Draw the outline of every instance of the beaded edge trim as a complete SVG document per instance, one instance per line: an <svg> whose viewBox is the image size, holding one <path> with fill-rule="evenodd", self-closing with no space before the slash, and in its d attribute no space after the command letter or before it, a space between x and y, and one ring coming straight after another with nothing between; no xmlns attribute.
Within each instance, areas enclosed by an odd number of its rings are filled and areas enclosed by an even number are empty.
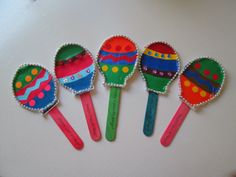
<svg viewBox="0 0 236 177"><path fill-rule="evenodd" d="M106 86L113 87L117 87L124 88L127 83L127 80L135 73L137 66L139 62L139 57L140 59L139 54L140 56L139 51L139 50L136 43L128 37L124 35L113 35L107 38L107 39L103 41L101 47L100 47L96 57L96 64L99 70L103 77L103 85ZM99 53L104 43L108 40L114 37L121 37L125 38L134 44L137 52L136 53L137 55L133 70L132 71L132 72L127 75L124 80L124 83L123 84L107 83L106 82L105 75L100 66L99 67L98 59Z"/></svg>
<svg viewBox="0 0 236 177"><path fill-rule="evenodd" d="M155 41L150 43L144 47L144 50L141 55L140 58L138 66L139 66L138 68L141 74L142 79L145 81L146 89L147 91L151 91L156 93L159 94L167 94L168 88L168 87L176 78L179 74L180 73L181 63L179 55L173 47L168 43L164 41ZM155 43L167 44L165 45L167 45L173 49L175 53L178 57L176 60L178 61L178 69L174 76L171 79L167 84L165 87L165 91L164 92L158 91L157 91L153 89L148 88L147 84L147 80L146 80L142 71L141 64L141 59L143 55L146 48L151 45Z"/></svg>
<svg viewBox="0 0 236 177"><path fill-rule="evenodd" d="M54 107L58 104L59 104L59 100L57 98L57 92L58 94L57 86L57 82L53 74L43 66L39 64L29 63L25 63L20 65L19 66L16 71L14 75L11 83L12 91L13 96L20 105L22 107L28 110L35 112L39 112L44 116ZM54 83L55 88L54 91L54 100L50 103L44 107L39 109L40 108L30 108L19 102L20 101L16 98L14 90L14 82L15 78L19 71L22 67L26 67L24 66L38 66L44 69L51 75L52 75L52 79Z"/></svg>
<svg viewBox="0 0 236 177"><path fill-rule="evenodd" d="M56 67L56 58L59 51L64 47L72 45L76 45L84 49L89 55L92 59L93 60L93 64L95 68L90 82L90 86L89 88L78 91L76 91L73 89L60 82L59 81L57 77L55 77L58 81L58 83L68 90L72 92L75 95L77 95L85 93L90 91L94 89L94 84L95 76L97 71L96 70L96 62L94 58L88 49L79 44L75 43L67 43L63 45L59 48L58 49L55 56L54 57L54 70L55 76L57 76L56 73L55 69Z"/></svg>
<svg viewBox="0 0 236 177"><path fill-rule="evenodd" d="M226 75L225 70L222 64L219 62L214 58L212 58L208 56L201 56L203 57L199 57L194 59L187 63L179 75L179 81L178 83L180 92L179 94L179 98L185 103L193 110L196 110L196 107L201 106L206 104L214 99L219 96L222 91L222 90L225 80ZM205 59L205 58L215 61L221 68L223 72L223 78L222 83L220 87L218 92L211 98L201 102L197 104L192 104L188 102L185 98L181 96L182 91L181 86L180 77L187 68L193 63L198 60Z"/></svg>

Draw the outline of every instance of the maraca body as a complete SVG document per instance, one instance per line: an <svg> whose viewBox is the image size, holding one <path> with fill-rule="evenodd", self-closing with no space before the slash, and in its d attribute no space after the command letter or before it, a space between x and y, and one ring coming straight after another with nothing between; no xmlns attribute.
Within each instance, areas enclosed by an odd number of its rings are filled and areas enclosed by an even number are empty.
<svg viewBox="0 0 236 177"><path fill-rule="evenodd" d="M141 61L140 66L141 72L146 82L147 88L149 91L153 91L159 93L164 93L168 90L167 89L168 86L178 73L180 68L179 65L179 61L178 56L172 47L171 47L167 44L163 42L156 42L147 46L143 53L141 57Z"/></svg>
<svg viewBox="0 0 236 177"><path fill-rule="evenodd" d="M209 100L213 99L218 93L223 83L224 77L224 71L220 65L214 60L207 58L200 58L189 64L184 70L180 77L181 94L181 98L183 99L192 106L197 106L197 105L208 101Z"/></svg>
<svg viewBox="0 0 236 177"><path fill-rule="evenodd" d="M26 108L32 110L38 110L43 112L47 110L50 106L54 105L57 101L56 96L56 86L52 76L47 70L39 66L33 65L26 65L21 67L20 67L15 76L13 82L13 86L14 94L17 100Z"/></svg>
<svg viewBox="0 0 236 177"><path fill-rule="evenodd" d="M105 78L105 83L108 85L113 86L115 85L120 86L124 86L127 78L132 74L135 68L135 66L137 62L137 50L135 44L127 38L122 36L115 36L111 38L110 38L104 42L99 52L98 57L98 62L100 69L103 74Z"/></svg>
<svg viewBox="0 0 236 177"><path fill-rule="evenodd" d="M93 81L95 69L95 66L92 58L90 54L82 47L78 45L69 44L71 45L66 45L62 47L59 51L56 56L55 63L55 72L59 82L64 86L72 91L77 94L79 93L86 92L92 89L93 87Z"/></svg>

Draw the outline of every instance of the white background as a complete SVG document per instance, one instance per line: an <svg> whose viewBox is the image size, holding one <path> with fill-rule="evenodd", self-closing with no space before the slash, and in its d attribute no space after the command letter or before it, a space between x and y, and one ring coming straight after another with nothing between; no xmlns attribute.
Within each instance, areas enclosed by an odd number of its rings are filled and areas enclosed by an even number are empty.
<svg viewBox="0 0 236 177"><path fill-rule="evenodd" d="M0 115L0 177L126 177L232 177L236 172L236 127L235 104L236 96L235 92L236 60L235 56L236 36L236 1L232 0L219 1L183 0L132 0L122 0L116 1L106 0L0 0L0 96L1 100ZM183 67L188 61L200 56L211 56L219 60L227 70L227 78L223 92L217 100L197 112L191 111L171 146L167 148L162 147L159 142L161 135L180 103L178 96L178 85L176 81L171 85L168 96L160 96L157 113L156 125L154 135L148 138L143 135L142 130L145 108L148 94L145 90L145 83L137 72L129 81L126 88L122 92L117 140L111 143L104 138L99 142L94 142L90 139L79 97L75 97L68 91L60 87L59 96L61 102L59 108L83 139L86 147L81 151L76 151L62 134L50 117L46 120L39 114L30 112L21 108L11 95L11 80L19 64L29 62L42 64L53 72L54 56L57 50L62 44L70 42L78 43L88 48L95 57L103 40L114 34L120 34L127 35L136 42L141 49L147 44L153 41L163 40L172 44L181 57ZM92 93L93 99L103 136L105 129L109 90L102 85L103 78L98 73L95 83L95 89Z"/></svg>

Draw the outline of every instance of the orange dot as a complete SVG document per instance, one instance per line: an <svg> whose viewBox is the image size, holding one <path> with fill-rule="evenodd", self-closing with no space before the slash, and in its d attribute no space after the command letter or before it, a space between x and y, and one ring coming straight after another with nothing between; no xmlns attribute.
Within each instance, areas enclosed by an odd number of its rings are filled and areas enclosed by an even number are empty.
<svg viewBox="0 0 236 177"><path fill-rule="evenodd" d="M30 82L32 79L33 78L29 75L28 74L25 78L26 83L27 82Z"/></svg>
<svg viewBox="0 0 236 177"><path fill-rule="evenodd" d="M201 97L206 97L206 92L205 91L201 91L200 93Z"/></svg>
<svg viewBox="0 0 236 177"><path fill-rule="evenodd" d="M198 87L194 86L193 88L192 86L192 90L195 94L196 93L199 91Z"/></svg>
<svg viewBox="0 0 236 177"><path fill-rule="evenodd" d="M191 82L187 80L185 81L184 82L184 86L189 87L191 83L189 83Z"/></svg>
<svg viewBox="0 0 236 177"><path fill-rule="evenodd" d="M19 80L17 83L16 81L15 87L17 88L21 88L22 86L22 84Z"/></svg>
<svg viewBox="0 0 236 177"><path fill-rule="evenodd" d="M38 71L35 67L34 70L33 68L31 72L32 74L33 75L37 75L38 73Z"/></svg>

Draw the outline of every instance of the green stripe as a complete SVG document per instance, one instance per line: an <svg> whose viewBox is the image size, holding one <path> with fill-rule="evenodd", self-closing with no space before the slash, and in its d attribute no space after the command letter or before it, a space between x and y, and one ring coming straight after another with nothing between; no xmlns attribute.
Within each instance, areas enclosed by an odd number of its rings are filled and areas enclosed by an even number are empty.
<svg viewBox="0 0 236 177"><path fill-rule="evenodd" d="M198 63L202 64L201 65L200 69L196 69L201 75L205 77L214 82L218 82L216 83L221 84L223 81L224 75L223 70L219 64L215 61L208 58L202 58L199 60L197 60L192 63L192 66L194 66L194 64ZM219 79L217 80L213 80L212 78L213 74L217 74L219 77ZM209 70L210 72L210 74L206 76L205 74L204 76L204 70Z"/></svg>
<svg viewBox="0 0 236 177"><path fill-rule="evenodd" d="M63 61L71 58L83 52L84 51L86 50L83 47L76 44L70 44L68 45L62 46L57 53L55 60L58 61Z"/></svg>
<svg viewBox="0 0 236 177"><path fill-rule="evenodd" d="M14 78L13 83L13 87L15 92L16 92L32 82L37 75L41 72L42 68L40 66L36 66L26 65L28 66L24 66L18 70ZM18 82L19 80L22 84L22 87L18 89L18 88L15 87L16 82ZM32 77L32 80L30 82L26 82L25 79L25 77L28 75ZM38 74L36 75L32 75L31 71L33 70L31 69L36 69L38 70Z"/></svg>
<svg viewBox="0 0 236 177"><path fill-rule="evenodd" d="M126 77L131 73L132 73L134 69L134 65L113 65L101 63L99 63L99 65L102 69L102 66L106 65L107 67L108 65L108 71L105 72L101 71L105 76L105 80L107 84L119 84L123 85ZM125 66L129 68L129 71L127 73L123 73L122 70L122 68ZM116 66L120 70L116 73L114 73L112 72L112 68Z"/></svg>
<svg viewBox="0 0 236 177"><path fill-rule="evenodd" d="M169 83L171 79L167 78L159 77L155 76L145 73L143 74L145 79L146 79L147 87L150 89L161 92L165 92L167 88L166 87L168 83Z"/></svg>

